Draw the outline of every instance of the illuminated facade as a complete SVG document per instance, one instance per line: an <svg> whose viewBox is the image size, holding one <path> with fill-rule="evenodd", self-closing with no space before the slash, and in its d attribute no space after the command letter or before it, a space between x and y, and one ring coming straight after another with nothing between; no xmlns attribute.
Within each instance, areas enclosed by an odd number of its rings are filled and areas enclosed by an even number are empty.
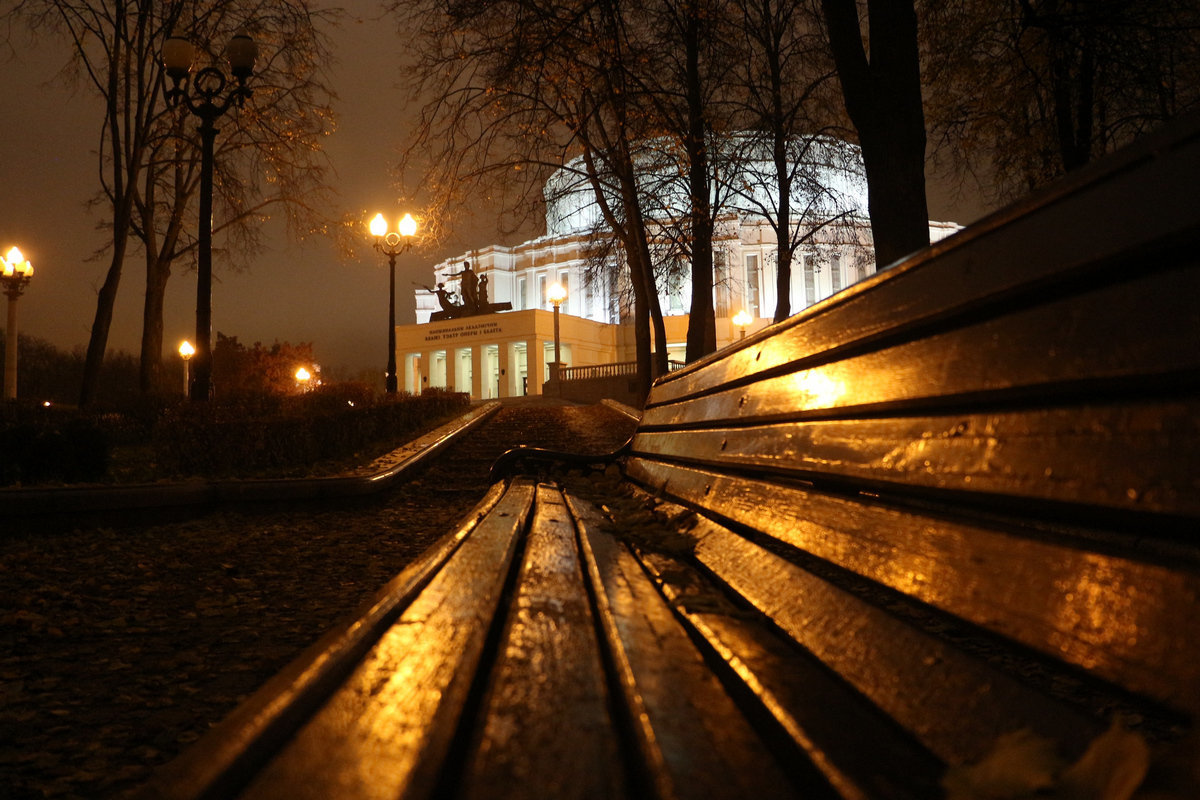
<svg viewBox="0 0 1200 800"><path fill-rule="evenodd" d="M475 400L540 393L553 361L552 307L546 292L556 281L568 290L561 311L561 350L564 367L580 367L636 360L626 289L618 269L589 269L589 243L604 233L590 188L578 182L571 186L561 170L546 183L547 235L512 247L493 245L447 260L434 266L435 281L453 300L465 262L469 264L488 302L511 304L510 312L431 322L430 317L442 307L437 295L424 289L416 291L416 324L396 327L400 389L415 392L432 386L470 392ZM775 234L765 217L747 207L732 210L718 220L714 236L714 302L718 348L770 323L778 301ZM866 192L860 166L849 170L822 166L822 184L839 208L849 209L841 223L820 229L794 255L788 292L793 313L824 299L875 271L869 224L865 216ZM662 281L659 300L666 322L669 359L683 362L690 300L689 280ZM960 228L956 224L930 222L931 240L936 241ZM742 330L731 321L743 309L753 321ZM829 213L809 199L801 208Z"/></svg>

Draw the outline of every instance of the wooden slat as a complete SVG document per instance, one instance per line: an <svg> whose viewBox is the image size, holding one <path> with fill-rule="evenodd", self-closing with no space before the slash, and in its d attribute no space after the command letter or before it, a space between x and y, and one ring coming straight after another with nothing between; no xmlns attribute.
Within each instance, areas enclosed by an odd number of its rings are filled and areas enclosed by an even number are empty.
<svg viewBox="0 0 1200 800"><path fill-rule="evenodd" d="M912 256L840 294L752 338L722 356L661 379L649 404L669 402L734 378L778 367L804 355L843 347L888 332L917 325L1033 285L1044 288L1057 281L1089 288L1116 255L1125 255L1130 273L1153 271L1161 266L1156 248L1161 242L1177 248L1190 240L1192 252L1200 233L1194 200L1195 187L1200 180L1200 134L1193 121L1190 128L1175 129L1105 161Z"/></svg>
<svg viewBox="0 0 1200 800"><path fill-rule="evenodd" d="M593 507L568 495L568 502L578 523L585 568L595 599L598 617L645 767L646 789L659 798L755 798L795 796L796 790L765 751L760 740L710 670L665 601L629 551L602 530L604 522Z"/></svg>
<svg viewBox="0 0 1200 800"><path fill-rule="evenodd" d="M503 487L497 483L456 528L449 532L380 590L360 615L329 632L270 680L187 752L162 770L135 796L144 800L195 800L232 797L325 701L389 627L502 497Z"/></svg>
<svg viewBox="0 0 1200 800"><path fill-rule="evenodd" d="M1194 648L1182 647L1166 632L1200 629L1200 575L1185 565L1159 565L1038 539L1021 537L1003 530L875 504L868 498L855 499L637 459L628 464L629 477L658 493L769 535L812 555L1116 683L1181 709L1200 710L1200 664ZM778 576L762 586L789 586L790 577ZM705 547L714 551L720 538Z"/></svg>
<svg viewBox="0 0 1200 800"><path fill-rule="evenodd" d="M461 796L487 798L614 798L626 795L627 785L618 745L618 736L609 713L605 675L577 549L574 526L560 493L549 485L538 486L535 513L523 557L523 563L499 656L481 714L484 726L467 762Z"/></svg>
<svg viewBox="0 0 1200 800"><path fill-rule="evenodd" d="M1065 385L1080 384L1098 394L1106 381L1122 381L1121 392L1136 391L1147 376L1179 374L1194 387L1200 379L1200 307L1193 298L1200 296L1200 268L1193 267L1108 287L874 351L814 366L683 402L646 408L641 427L673 426L710 421L837 413L863 415L880 408L977 406L982 402L998 403L1007 395L1020 400L1036 390L1040 404L1050 403ZM774 338L759 347L779 348ZM731 361L729 377L740 377Z"/></svg>
<svg viewBox="0 0 1200 800"><path fill-rule="evenodd" d="M324 798L390 800L400 797L428 797L433 793L493 623L521 531L532 506L534 485L515 480L502 500L455 553L453 557L380 640L347 681L281 754L263 769L242 796L255 799L300 800Z"/></svg>
<svg viewBox="0 0 1200 800"><path fill-rule="evenodd" d="M940 781L945 765L905 732L890 723L851 688L814 659L784 643L756 620L752 620L687 566L662 554L642 552L638 554L697 638L708 643L713 659L722 662L727 670L776 722L809 764L846 800L878 798L925 800L940 795Z"/></svg>
<svg viewBox="0 0 1200 800"><path fill-rule="evenodd" d="M675 431L639 432L633 443L633 454L652 459L681 459L720 470L748 469L807 479L840 478L867 488L906 491L913 487L1082 504L1097 507L1200 517L1200 398L1176 401L1140 402L1043 410L950 414L928 417L822 421Z"/></svg>
<svg viewBox="0 0 1200 800"><path fill-rule="evenodd" d="M1027 728L1077 751L1103 726L1054 701L984 661L908 623L892 609L874 605L717 525L700 525L696 531L701 538L694 555L705 566L788 635L919 740L927 748L948 764L978 760L1002 733Z"/></svg>

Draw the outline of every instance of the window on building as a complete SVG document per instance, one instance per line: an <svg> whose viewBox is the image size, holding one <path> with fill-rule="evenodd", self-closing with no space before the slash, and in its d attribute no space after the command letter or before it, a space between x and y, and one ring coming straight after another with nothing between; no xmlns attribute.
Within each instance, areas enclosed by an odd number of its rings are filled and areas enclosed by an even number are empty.
<svg viewBox="0 0 1200 800"><path fill-rule="evenodd" d="M835 253L830 256L830 274L832 286L832 292L836 293L842 289L843 285L842 277L841 258L840 254Z"/></svg>
<svg viewBox="0 0 1200 800"><path fill-rule="evenodd" d="M539 304L541 308L548 309L551 307L550 302L547 296L547 279L545 274L539 274L537 277Z"/></svg>
<svg viewBox="0 0 1200 800"><path fill-rule="evenodd" d="M760 306L759 302L760 290L760 271L758 254L747 254L745 258L746 274L746 310L753 317L757 319L760 315Z"/></svg>
<svg viewBox="0 0 1200 800"><path fill-rule="evenodd" d="M731 316L730 309L730 288L726 253L722 250L716 250L713 255L714 290L715 300L715 317L720 318L726 318Z"/></svg>
<svg viewBox="0 0 1200 800"><path fill-rule="evenodd" d="M571 298L571 291L569 279L569 271L563 270L558 272L557 280L564 290L566 298L561 310L565 313L570 306L573 305Z"/></svg>
<svg viewBox="0 0 1200 800"><path fill-rule="evenodd" d="M517 290L514 304L514 310L524 310L527 306L527 278L523 276L518 278L517 283Z"/></svg>
<svg viewBox="0 0 1200 800"><path fill-rule="evenodd" d="M803 308L811 305L817 301L816 290L816 277L815 260L813 256L804 254L801 258L802 263L804 296L802 302ZM793 309L794 312L800 309Z"/></svg>

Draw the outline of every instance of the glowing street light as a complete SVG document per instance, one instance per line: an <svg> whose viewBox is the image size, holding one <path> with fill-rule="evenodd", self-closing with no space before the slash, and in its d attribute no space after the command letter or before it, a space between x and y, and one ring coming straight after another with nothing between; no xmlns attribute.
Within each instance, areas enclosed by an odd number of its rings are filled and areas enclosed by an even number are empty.
<svg viewBox="0 0 1200 800"><path fill-rule="evenodd" d="M17 301L29 282L33 273L32 265L14 245L0 261L0 282L7 297L6 357L4 379L4 397L12 401L17 395L17 337Z"/></svg>
<svg viewBox="0 0 1200 800"><path fill-rule="evenodd" d="M739 339L744 339L746 333L746 329L754 320L744 308L736 313L732 320L733 324L737 326L740 330L740 335Z"/></svg>
<svg viewBox="0 0 1200 800"><path fill-rule="evenodd" d="M225 93L229 80L219 67L208 66L191 75L196 47L176 31L165 41L162 52L163 65L173 85L164 94L170 106L181 105L200 119L201 157L197 262L196 365L189 393L192 400L207 401L210 396L212 364L211 341L211 296L212 292L211 249L215 122L231 107L242 107L252 93L247 86L258 54L258 47L247 33L240 31L228 42L224 54L236 83Z"/></svg>
<svg viewBox="0 0 1200 800"><path fill-rule="evenodd" d="M551 377L557 388L560 397L562 393L561 381L560 328L560 307L567 297L567 291L560 283L556 282L547 290L547 299L553 304L554 336L554 362L551 367Z"/></svg>
<svg viewBox="0 0 1200 800"><path fill-rule="evenodd" d="M306 368L302 366L296 370L294 376L300 388L301 393L306 393L310 388L310 382L312 378L312 373Z"/></svg>
<svg viewBox="0 0 1200 800"><path fill-rule="evenodd" d="M417 229L417 223L410 214L406 213L399 223L397 232L388 230L388 224L380 212L369 223L369 231L376 240L374 246L379 251L388 256L390 272L389 291L388 356L385 378L386 393L395 394L398 388L396 358L395 327L395 267L396 257L409 249Z"/></svg>

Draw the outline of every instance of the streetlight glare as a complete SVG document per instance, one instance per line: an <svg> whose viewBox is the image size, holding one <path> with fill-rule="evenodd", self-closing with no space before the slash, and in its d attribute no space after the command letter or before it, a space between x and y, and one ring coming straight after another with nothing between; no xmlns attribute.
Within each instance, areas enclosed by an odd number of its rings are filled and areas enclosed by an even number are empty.
<svg viewBox="0 0 1200 800"><path fill-rule="evenodd" d="M737 312L732 321L736 325L744 328L754 321L746 310L742 309Z"/></svg>
<svg viewBox="0 0 1200 800"><path fill-rule="evenodd" d="M190 358L196 351L189 341L184 340L179 347L179 354L185 359Z"/></svg>
<svg viewBox="0 0 1200 800"><path fill-rule="evenodd" d="M295 376L297 380L302 382L307 381L311 378L311 374L305 367L301 367L296 370Z"/></svg>
<svg viewBox="0 0 1200 800"><path fill-rule="evenodd" d="M369 224L369 229L372 235L376 237L383 237L387 232L387 223L382 214L378 213L371 220Z"/></svg>
<svg viewBox="0 0 1200 800"><path fill-rule="evenodd" d="M417 228L417 224L414 218L407 212L399 223L399 231L402 236L409 237L415 235Z"/></svg>
<svg viewBox="0 0 1200 800"><path fill-rule="evenodd" d="M556 306L560 305L567 297L567 291L561 284L556 282L547 291L547 299Z"/></svg>

